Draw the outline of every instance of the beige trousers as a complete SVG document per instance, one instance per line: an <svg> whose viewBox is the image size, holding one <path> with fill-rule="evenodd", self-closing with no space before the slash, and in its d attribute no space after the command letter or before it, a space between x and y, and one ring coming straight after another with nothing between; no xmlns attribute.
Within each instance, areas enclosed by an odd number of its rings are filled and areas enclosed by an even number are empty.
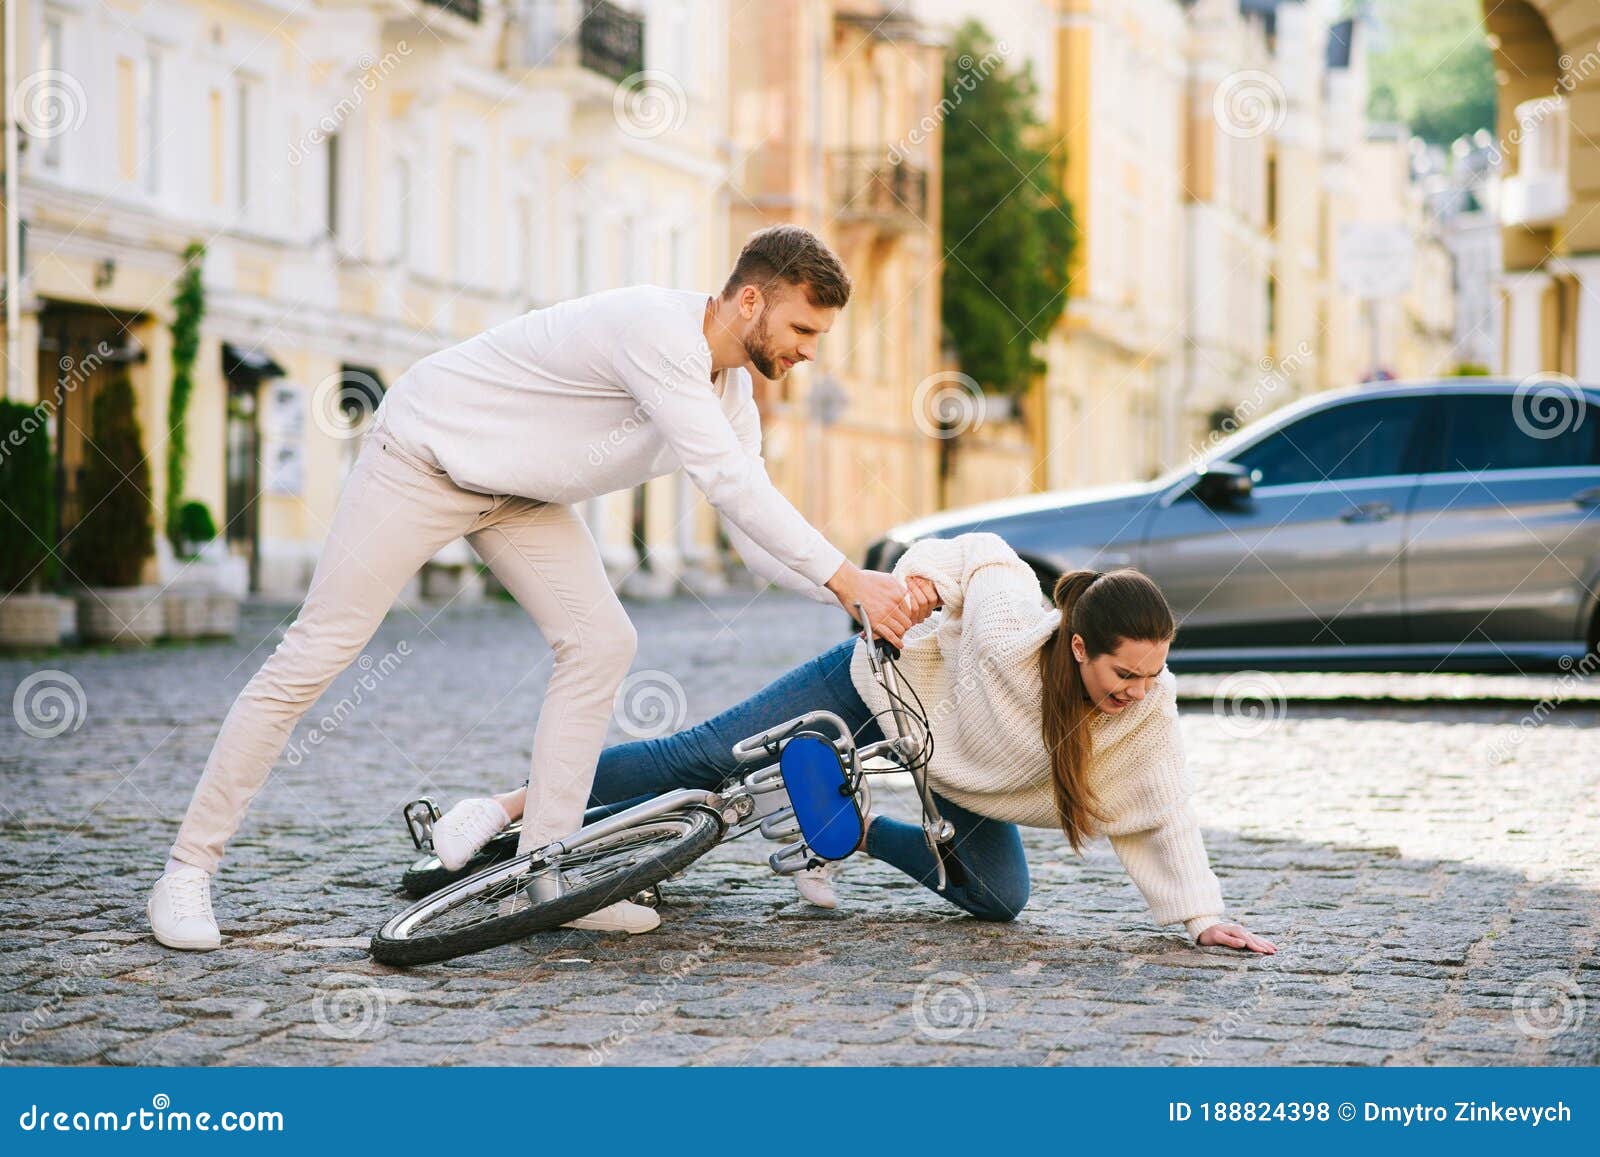
<svg viewBox="0 0 1600 1157"><path fill-rule="evenodd" d="M553 651L554 665L535 731L521 845L527 851L575 830L581 823L617 690L634 657L636 634L606 575L596 544L573 508L507 495L486 495L459 488L432 461L396 442L379 415L342 493L304 604L276 649L242 691L225 718L172 849L172 857L215 873L226 845L269 776L298 720L365 647L403 586L440 548L463 535L537 625Z"/></svg>

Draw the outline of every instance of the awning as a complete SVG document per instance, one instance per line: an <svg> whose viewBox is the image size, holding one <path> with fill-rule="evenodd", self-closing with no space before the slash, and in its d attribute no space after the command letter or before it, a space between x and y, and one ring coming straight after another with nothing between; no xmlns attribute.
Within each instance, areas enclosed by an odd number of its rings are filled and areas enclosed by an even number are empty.
<svg viewBox="0 0 1600 1157"><path fill-rule="evenodd" d="M286 372L270 355L259 349L238 346L224 341L222 348L222 364L225 377L259 379L284 376Z"/></svg>
<svg viewBox="0 0 1600 1157"><path fill-rule="evenodd" d="M348 409L353 409L368 413L372 412L382 400L386 387L379 371L374 367L345 363L341 367L341 405Z"/></svg>

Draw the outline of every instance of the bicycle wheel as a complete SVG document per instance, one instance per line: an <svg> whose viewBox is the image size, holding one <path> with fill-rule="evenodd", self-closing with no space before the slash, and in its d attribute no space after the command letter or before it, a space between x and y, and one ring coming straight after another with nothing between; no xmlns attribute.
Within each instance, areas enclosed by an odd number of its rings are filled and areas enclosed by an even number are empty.
<svg viewBox="0 0 1600 1157"><path fill-rule="evenodd" d="M540 931L554 928L657 884L687 866L716 844L725 830L721 816L705 808L693 807L640 823L564 856L558 864L565 891L553 899L535 902L525 893L533 872L546 866L537 855L517 857L462 880L416 903L388 921L373 938L369 951L381 963L406 966L444 960L502 945Z"/></svg>
<svg viewBox="0 0 1600 1157"><path fill-rule="evenodd" d="M494 837L461 868L453 871L444 867L436 854L427 854L418 859L402 876L401 887L412 899L420 899L430 895L449 885L516 857L521 828L520 822L515 822Z"/></svg>

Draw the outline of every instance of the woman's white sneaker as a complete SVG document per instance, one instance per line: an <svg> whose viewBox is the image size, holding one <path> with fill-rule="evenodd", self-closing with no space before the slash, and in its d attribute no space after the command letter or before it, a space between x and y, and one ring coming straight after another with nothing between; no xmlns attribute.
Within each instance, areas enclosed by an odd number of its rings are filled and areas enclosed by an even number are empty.
<svg viewBox="0 0 1600 1157"><path fill-rule="evenodd" d="M512 821L500 804L492 798L483 797L461 800L433 825L432 835L434 852L447 870L455 871L465 866L472 857Z"/></svg>
<svg viewBox="0 0 1600 1157"><path fill-rule="evenodd" d="M832 883L829 868L824 865L819 867L802 870L794 875L794 882L800 897L808 903L824 909L836 909L838 902Z"/></svg>
<svg viewBox="0 0 1600 1157"><path fill-rule="evenodd" d="M636 934L652 931L660 925L660 917L653 909L628 901L620 901L567 923L563 927L582 930L612 932L618 931Z"/></svg>
<svg viewBox="0 0 1600 1157"><path fill-rule="evenodd" d="M167 947L190 950L212 950L220 947L220 933L211 908L210 874L197 867L186 866L163 874L156 883L147 903L147 914L156 940Z"/></svg>

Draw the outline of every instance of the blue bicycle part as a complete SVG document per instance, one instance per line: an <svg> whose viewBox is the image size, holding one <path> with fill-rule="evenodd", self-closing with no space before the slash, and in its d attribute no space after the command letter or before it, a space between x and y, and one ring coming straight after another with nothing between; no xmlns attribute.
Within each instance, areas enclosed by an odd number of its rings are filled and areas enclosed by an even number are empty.
<svg viewBox="0 0 1600 1157"><path fill-rule="evenodd" d="M835 746L820 735L803 733L792 737L783 748L780 759L780 769L785 788L806 844L818 857L827 860L842 860L854 852L863 836L863 820L843 762Z"/></svg>

